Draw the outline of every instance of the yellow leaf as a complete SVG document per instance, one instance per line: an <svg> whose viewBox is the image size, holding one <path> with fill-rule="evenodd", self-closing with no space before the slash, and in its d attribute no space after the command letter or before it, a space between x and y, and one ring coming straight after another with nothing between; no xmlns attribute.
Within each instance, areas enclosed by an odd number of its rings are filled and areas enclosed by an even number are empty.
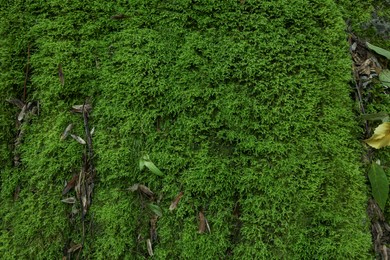
<svg viewBox="0 0 390 260"><path fill-rule="evenodd" d="M364 140L368 145L377 149L390 145L390 122L387 122L383 123L376 128L372 137L368 139Z"/></svg>

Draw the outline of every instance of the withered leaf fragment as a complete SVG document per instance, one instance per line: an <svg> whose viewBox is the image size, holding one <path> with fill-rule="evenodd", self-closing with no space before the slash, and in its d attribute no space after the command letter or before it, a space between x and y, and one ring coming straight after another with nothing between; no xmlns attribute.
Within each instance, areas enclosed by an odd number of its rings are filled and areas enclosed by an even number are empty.
<svg viewBox="0 0 390 260"><path fill-rule="evenodd" d="M83 145L85 145L86 144L85 139L84 141L81 137L71 134L70 134L72 138L73 138L79 143Z"/></svg>
<svg viewBox="0 0 390 260"><path fill-rule="evenodd" d="M151 197L155 194L146 186L141 184L136 183L138 184L135 184L128 188L128 190L132 191L132 192L136 191L140 191L146 195Z"/></svg>
<svg viewBox="0 0 390 260"><path fill-rule="evenodd" d="M86 104L84 105L76 105L72 106L72 112L79 113L83 113L83 107L86 113L87 111L87 113L91 111L92 110L92 106L90 104Z"/></svg>
<svg viewBox="0 0 390 260"><path fill-rule="evenodd" d="M374 133L372 137L368 139L364 140L367 144L374 148L379 149L383 147L388 146L390 145L390 122L385 122L381 124L374 130Z"/></svg>
<svg viewBox="0 0 390 260"><path fill-rule="evenodd" d="M9 100L5 100L8 102L15 105L20 109L22 109L25 104L20 100L18 99L11 99Z"/></svg>
<svg viewBox="0 0 390 260"><path fill-rule="evenodd" d="M62 192L62 195L64 195L68 193L71 189L75 187L77 181L79 176L77 174L75 175L74 175L70 181L69 181L65 187Z"/></svg>
<svg viewBox="0 0 390 260"><path fill-rule="evenodd" d="M22 108L22 109L18 116L18 120L20 123L23 119L25 115L27 108L27 104L25 104Z"/></svg>
<svg viewBox="0 0 390 260"><path fill-rule="evenodd" d="M152 240L148 239L146 241L148 254L151 256L152 256L154 255L151 241Z"/></svg>
<svg viewBox="0 0 390 260"><path fill-rule="evenodd" d="M77 244L75 245L74 245L68 249L67 253L68 251L68 253L72 253L82 248L82 244Z"/></svg>
<svg viewBox="0 0 390 260"><path fill-rule="evenodd" d="M66 128L61 136L61 140L65 140L67 136L68 136L70 131L72 130L73 126L73 124L69 124Z"/></svg>
<svg viewBox="0 0 390 260"><path fill-rule="evenodd" d="M156 226L158 218L159 217L155 215L151 217L150 222L150 237L152 242L157 240L157 233L156 228L157 230Z"/></svg>
<svg viewBox="0 0 390 260"><path fill-rule="evenodd" d="M172 211L177 208L177 206L180 200L184 193L182 192L180 192L175 199L176 200L173 200L169 208L170 211Z"/></svg>
<svg viewBox="0 0 390 260"><path fill-rule="evenodd" d="M127 18L127 16L123 14L119 14L111 16L111 19L115 20L119 20Z"/></svg>
<svg viewBox="0 0 390 260"><path fill-rule="evenodd" d="M65 203L72 204L76 203L76 198L74 197L70 197L62 200L61 201Z"/></svg>
<svg viewBox="0 0 390 260"><path fill-rule="evenodd" d="M200 210L199 215L199 222L198 233L202 234L203 233L205 232L206 228L206 220L204 215Z"/></svg>
<svg viewBox="0 0 390 260"><path fill-rule="evenodd" d="M62 66L60 63L58 66L58 72L59 78L61 85L64 85L64 77L63 73Z"/></svg>

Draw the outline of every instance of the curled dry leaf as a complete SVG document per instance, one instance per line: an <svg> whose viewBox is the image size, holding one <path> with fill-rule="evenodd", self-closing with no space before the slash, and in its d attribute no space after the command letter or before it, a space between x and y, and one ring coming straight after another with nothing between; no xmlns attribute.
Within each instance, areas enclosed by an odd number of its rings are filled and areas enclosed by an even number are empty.
<svg viewBox="0 0 390 260"><path fill-rule="evenodd" d="M76 105L72 106L72 112L79 113L83 113L83 107L85 112L90 112L92 110L92 106L90 104L87 104L83 105Z"/></svg>
<svg viewBox="0 0 390 260"><path fill-rule="evenodd" d="M151 256L152 256L154 255L151 241L152 240L148 239L146 241L148 254Z"/></svg>
<svg viewBox="0 0 390 260"><path fill-rule="evenodd" d="M65 140L67 136L68 136L70 131L72 130L73 126L73 124L69 124L66 128L61 136L61 140Z"/></svg>
<svg viewBox="0 0 390 260"><path fill-rule="evenodd" d="M180 192L177 196L174 201L173 200L170 206L169 209L171 211L177 208L177 206L180 200L184 193L182 192Z"/></svg>
<svg viewBox="0 0 390 260"><path fill-rule="evenodd" d="M70 197L62 200L61 201L65 203L72 204L76 203L76 198L74 197Z"/></svg>
<svg viewBox="0 0 390 260"><path fill-rule="evenodd" d="M373 136L371 138L364 140L368 145L377 149L390 145L390 122L386 122L381 124L375 129Z"/></svg>
<svg viewBox="0 0 390 260"><path fill-rule="evenodd" d="M85 140L84 140L80 137L76 135L70 134L72 138L73 138L79 143L83 145L87 144L86 143Z"/></svg>

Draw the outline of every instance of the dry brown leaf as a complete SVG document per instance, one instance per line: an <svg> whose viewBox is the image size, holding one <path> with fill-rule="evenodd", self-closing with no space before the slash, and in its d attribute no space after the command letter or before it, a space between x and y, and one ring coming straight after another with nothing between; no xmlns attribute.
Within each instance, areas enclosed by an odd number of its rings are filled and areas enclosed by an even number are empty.
<svg viewBox="0 0 390 260"><path fill-rule="evenodd" d="M390 122L386 122L381 124L374 130L374 133L372 137L368 139L364 140L368 145L377 149L390 145Z"/></svg>
<svg viewBox="0 0 390 260"><path fill-rule="evenodd" d="M170 206L169 209L171 211L177 208L177 206L180 200L184 193L182 192L180 192L177 196L174 201L173 200Z"/></svg>
<svg viewBox="0 0 390 260"><path fill-rule="evenodd" d="M72 130L73 126L73 124L69 124L66 128L61 136L60 140L61 138L61 140L65 140L67 136L68 136L70 131Z"/></svg>
<svg viewBox="0 0 390 260"><path fill-rule="evenodd" d="M127 18L127 16L123 14L119 14L111 16L111 19L115 20L119 20Z"/></svg>
<svg viewBox="0 0 390 260"><path fill-rule="evenodd" d="M68 193L72 188L74 188L78 179L78 175L76 175L78 174L74 175L70 181L69 181L65 187L62 192L62 195L64 195Z"/></svg>
<svg viewBox="0 0 390 260"><path fill-rule="evenodd" d="M83 145L87 144L86 143L85 140L84 140L80 137L76 135L70 134L72 138L73 138L79 143Z"/></svg>

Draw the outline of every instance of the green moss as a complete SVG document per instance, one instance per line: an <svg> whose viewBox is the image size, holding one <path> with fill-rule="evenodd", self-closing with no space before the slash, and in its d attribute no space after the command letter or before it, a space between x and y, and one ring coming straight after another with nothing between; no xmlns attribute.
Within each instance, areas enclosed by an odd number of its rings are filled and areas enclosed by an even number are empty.
<svg viewBox="0 0 390 260"><path fill-rule="evenodd" d="M92 3L53 1L42 4L27 3L15 1L7 5L2 14L1 27L3 36L1 51L1 99L22 96L24 78L23 67L27 60L26 51L29 42L32 46L28 98L40 101L40 114L24 124L25 136L21 146L22 166L17 170L9 164L12 148L8 146L16 132L11 119L16 117L17 109L6 105L1 111L3 129L1 159L7 165L1 170L2 226L0 253L8 258L57 258L67 242L81 243L81 224L78 218L71 224L68 219L71 208L60 201L63 183L80 170L83 147L71 139L60 142L60 134L70 122L75 124L74 134L83 135L82 117L69 112L72 105L82 104L88 96L94 107L89 123L97 128L93 137L97 175L94 199L87 218L87 233L83 255L92 258L142 258L147 256L146 241L149 236L149 221L151 214L147 207L148 200L125 189L135 183L143 183L156 193L156 202L164 211L157 223L158 240L152 245L157 259L271 258L311 259L358 258L369 256L370 238L365 222L366 189L364 175L359 168L358 122L354 118L348 83L350 76L350 60L345 40L343 16L333 1L258 2L260 1L200 1L138 1L115 3L96 1ZM146 170L138 171L138 159L146 152L165 175L161 178ZM203 211L211 227L211 233L198 234L198 211ZM167 209L180 190L185 193L176 211L171 212ZM61 63L66 84L60 85L57 68ZM18 201L13 201L13 192L18 185L22 187ZM119 13L126 14L126 19L114 20L109 17ZM23 11L25 15L16 26L13 22Z"/></svg>

